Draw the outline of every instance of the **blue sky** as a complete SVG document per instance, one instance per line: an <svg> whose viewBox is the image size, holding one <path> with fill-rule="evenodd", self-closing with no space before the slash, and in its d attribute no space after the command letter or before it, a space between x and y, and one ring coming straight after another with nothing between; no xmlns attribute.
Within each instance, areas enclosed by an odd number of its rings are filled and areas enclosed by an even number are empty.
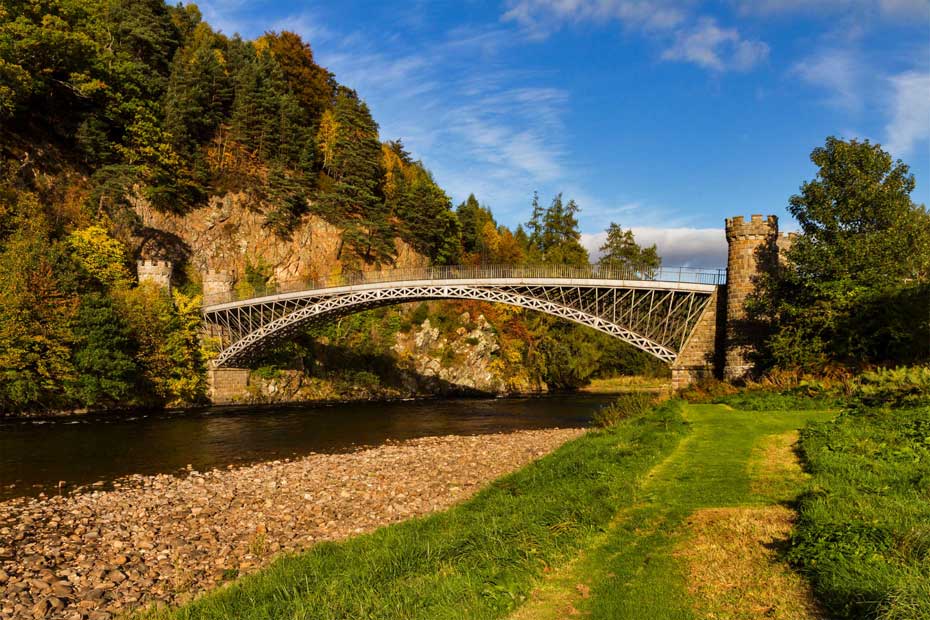
<svg viewBox="0 0 930 620"><path fill-rule="evenodd" d="M527 219L533 190L546 202L559 190L579 203L585 242L594 249L609 221L633 228L639 241L656 242L668 265L719 266L723 260L722 219L735 214L778 214L786 230L794 226L785 209L790 195L815 172L808 154L828 136L869 138L910 164L917 179L916 201L930 204L930 0L724 0L717 2L646 0L538 0L402 2L285 2L278 0L204 0L197 3L212 26L250 39L268 30L293 30L309 41L319 62L368 101L385 139L401 138L415 157L422 159L457 204L471 192L491 207L500 222L512 226Z"/></svg>

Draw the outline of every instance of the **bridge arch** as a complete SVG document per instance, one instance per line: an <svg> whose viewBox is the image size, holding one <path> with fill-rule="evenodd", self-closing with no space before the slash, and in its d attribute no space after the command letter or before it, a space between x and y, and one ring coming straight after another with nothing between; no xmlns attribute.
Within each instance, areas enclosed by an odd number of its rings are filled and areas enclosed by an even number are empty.
<svg viewBox="0 0 930 620"><path fill-rule="evenodd" d="M204 308L205 321L211 332L222 339L222 349L213 364L217 367L231 367L244 364L253 356L305 326L378 307L425 300L464 299L501 303L541 312L588 326L618 338L670 364L679 358L689 338L710 304L721 278L720 272L664 270L644 279L641 274L617 273L606 270L559 267L555 275L548 266L545 274L523 268L517 273L500 268L440 268L439 278L425 277L435 273L399 274L397 269L379 276L365 275L372 281L331 286L317 286L296 291L209 305Z"/></svg>

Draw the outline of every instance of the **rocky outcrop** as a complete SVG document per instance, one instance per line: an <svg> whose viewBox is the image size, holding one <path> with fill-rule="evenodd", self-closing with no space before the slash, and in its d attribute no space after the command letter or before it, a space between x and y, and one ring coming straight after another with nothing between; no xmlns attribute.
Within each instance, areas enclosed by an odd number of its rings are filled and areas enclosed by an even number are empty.
<svg viewBox="0 0 930 620"><path fill-rule="evenodd" d="M437 327L432 326L428 318L416 329L407 334L397 334L397 342L393 349L401 365L409 368L426 382L434 382L433 388L439 391L468 391L498 394L508 393L507 385L491 367L499 347L497 335L483 315L478 315L473 321L467 312L458 317L459 326L450 334L444 336Z"/></svg>
<svg viewBox="0 0 930 620"><path fill-rule="evenodd" d="M341 229L314 215L306 215L288 238L279 237L265 225L265 215L257 202L244 191L210 198L207 205L183 215L158 211L142 198L136 197L131 201L144 226L143 235L138 241L145 258L166 258L178 262L185 260L201 273L207 270L235 272L241 276L245 270L246 263L261 264L268 267L275 282L281 284L328 276L342 271L340 259ZM425 266L429 261L400 239L395 239L396 265L400 267Z"/></svg>

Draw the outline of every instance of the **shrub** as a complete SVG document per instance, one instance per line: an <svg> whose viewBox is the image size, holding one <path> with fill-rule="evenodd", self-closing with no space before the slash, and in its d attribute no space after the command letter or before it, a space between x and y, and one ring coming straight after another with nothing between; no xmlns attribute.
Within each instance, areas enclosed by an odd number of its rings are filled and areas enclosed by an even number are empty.
<svg viewBox="0 0 930 620"><path fill-rule="evenodd" d="M679 395L690 403L706 403L713 402L716 398L737 393L739 389L727 382L712 378L704 378L686 387L679 390Z"/></svg>
<svg viewBox="0 0 930 620"><path fill-rule="evenodd" d="M821 391L795 388L787 391L777 391L761 389L745 390L735 394L720 396L713 399L714 403L726 404L736 409L748 411L777 411L800 410L817 410L839 408L845 404L845 399L830 393L825 390Z"/></svg>
<svg viewBox="0 0 930 620"><path fill-rule="evenodd" d="M815 425L801 432L800 450L812 476L812 491L801 497L797 524L788 558L810 578L819 597L834 617L891 620L907 618L930 618L930 522L930 407L889 409L863 407L843 414L833 421Z"/></svg>
<svg viewBox="0 0 930 620"><path fill-rule="evenodd" d="M632 392L619 395L613 402L598 409L594 414L592 418L593 423L598 427L605 428L613 426L623 419L640 416L649 411L656 402L655 396L647 392Z"/></svg>
<svg viewBox="0 0 930 620"><path fill-rule="evenodd" d="M901 367L893 369L883 369L862 374L854 392L854 396L857 401L866 406L890 406L894 407L909 406L930 405L930 367L923 366Z"/></svg>

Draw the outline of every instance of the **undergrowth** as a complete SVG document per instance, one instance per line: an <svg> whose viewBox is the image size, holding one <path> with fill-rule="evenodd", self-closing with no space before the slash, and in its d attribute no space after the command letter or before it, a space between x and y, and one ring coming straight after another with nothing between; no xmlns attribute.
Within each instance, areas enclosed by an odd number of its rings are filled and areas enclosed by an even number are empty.
<svg viewBox="0 0 930 620"><path fill-rule="evenodd" d="M810 578L821 601L838 617L889 620L930 618L930 407L895 408L859 406L828 422L814 425L801 433L801 451L812 476L812 490L800 499L799 516L789 558Z"/></svg>

